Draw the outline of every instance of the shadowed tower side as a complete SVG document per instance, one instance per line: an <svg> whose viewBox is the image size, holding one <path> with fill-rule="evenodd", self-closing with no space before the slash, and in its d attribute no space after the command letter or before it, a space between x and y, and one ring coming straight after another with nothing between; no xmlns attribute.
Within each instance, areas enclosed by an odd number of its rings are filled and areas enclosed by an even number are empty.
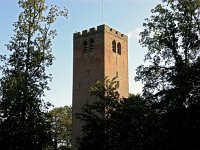
<svg viewBox="0 0 200 150"><path fill-rule="evenodd" d="M76 113L80 113L83 106L87 103L93 100L89 92L89 87L94 85L97 79L103 81L106 76L110 78L117 76L117 80L119 81L119 92L121 97L128 97L128 37L125 35L111 28L106 25L101 25L96 28L91 28L88 32L88 30L81 31L83 32L74 33L73 38L73 96L72 109L73 107L72 114L72 150L76 150L76 139L81 136L81 130L82 122L76 118Z"/></svg>

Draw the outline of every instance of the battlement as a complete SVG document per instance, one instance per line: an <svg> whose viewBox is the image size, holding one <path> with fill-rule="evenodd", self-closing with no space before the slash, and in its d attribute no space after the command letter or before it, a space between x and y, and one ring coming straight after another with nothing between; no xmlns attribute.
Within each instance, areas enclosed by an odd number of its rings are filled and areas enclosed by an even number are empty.
<svg viewBox="0 0 200 150"><path fill-rule="evenodd" d="M127 40L128 38L128 36L124 34L123 34L116 30L112 28L111 28L108 26L104 24L103 25L97 26L97 28L94 27L89 29L90 30L84 30L81 32L77 32L73 34L73 38L75 39L86 36L93 34L95 34L101 32L107 32L116 36L122 39Z"/></svg>

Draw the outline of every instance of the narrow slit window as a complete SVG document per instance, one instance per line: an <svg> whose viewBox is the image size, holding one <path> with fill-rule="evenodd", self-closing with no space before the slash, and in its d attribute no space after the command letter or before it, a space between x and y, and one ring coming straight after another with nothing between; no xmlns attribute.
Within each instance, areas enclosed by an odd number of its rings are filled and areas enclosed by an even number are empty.
<svg viewBox="0 0 200 150"><path fill-rule="evenodd" d="M114 39L112 42L112 51L116 53L116 41Z"/></svg>
<svg viewBox="0 0 200 150"><path fill-rule="evenodd" d="M87 41L84 41L83 44L83 51L85 54L88 50L88 46Z"/></svg>
<svg viewBox="0 0 200 150"><path fill-rule="evenodd" d="M120 56L121 54L121 43L118 43L117 46L117 52Z"/></svg>
<svg viewBox="0 0 200 150"><path fill-rule="evenodd" d="M90 50L93 51L94 51L94 40L92 38L90 41Z"/></svg>

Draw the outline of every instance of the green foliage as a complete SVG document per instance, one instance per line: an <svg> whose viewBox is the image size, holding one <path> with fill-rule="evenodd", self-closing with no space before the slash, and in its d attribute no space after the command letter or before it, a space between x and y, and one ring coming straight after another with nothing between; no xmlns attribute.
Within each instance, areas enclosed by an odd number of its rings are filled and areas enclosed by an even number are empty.
<svg viewBox="0 0 200 150"><path fill-rule="evenodd" d="M139 95L132 95L127 99L120 99L117 91L118 83L115 78L111 80L107 79L103 82L97 81L94 87L91 88L91 93L97 98L92 102L88 104L83 108L82 113L78 114L79 119L81 119L84 123L82 130L83 135L78 142L80 150L84 150L88 149L93 150L100 150L104 149L109 150L121 150L128 149L126 150L149 149L157 147L152 144L152 137L157 138L153 135L160 132L159 128L153 128L157 126L156 122L159 118L159 116L155 114L155 112L151 110L150 104L146 101Z"/></svg>
<svg viewBox="0 0 200 150"><path fill-rule="evenodd" d="M180 0L176 1L172 0L169 0L167 6L157 5L152 11L152 15L144 24L144 30L141 34L141 38L140 43L144 46L148 48L148 52L145 57L145 60L150 62L149 66L142 65L138 67L136 80L140 80L145 84L143 89L145 97L149 97L154 100L161 101L167 99L166 94L177 97L175 101L166 102L170 106L174 106L191 105L192 101L190 100L192 93L194 89L194 82L193 78L195 75L193 72L199 57L200 51L200 44L199 35L200 27L199 12L200 4L199 0ZM200 78L196 76L195 78Z"/></svg>
<svg viewBox="0 0 200 150"><path fill-rule="evenodd" d="M138 95L132 95L127 99L123 99L125 100L121 101L120 107L116 108L115 112L112 115L112 124L113 132L112 141L114 141L114 142L111 149L120 150L124 150L124 149L128 150L133 149L143 149L143 143L146 137L144 136L145 134L145 128L147 123L147 119L149 116L148 107L146 107L145 101L143 101L142 97Z"/></svg>
<svg viewBox="0 0 200 150"><path fill-rule="evenodd" d="M155 149L200 149L197 138L200 133L199 123L200 119L198 110L200 105L200 81L199 83L200 75L200 68L199 63L200 57L200 18L199 16L200 0L169 0L165 6L158 4L152 11L152 15L144 24L144 30L141 34L141 38L140 42L143 46L148 48L148 52L145 57L145 60L149 62L149 66L142 65L138 67L136 80L141 80L144 84L143 93L145 100L149 102L151 109L158 118L155 125L159 132L151 136L152 140L152 145L156 145Z"/></svg>
<svg viewBox="0 0 200 150"><path fill-rule="evenodd" d="M7 49L11 55L7 56L1 55L0 59L5 64L1 66L2 76L0 80L0 144L1 150L16 149L22 150L37 149L41 149L47 145L51 144L50 123L47 119L46 109L49 107L49 103L44 103L42 97L44 94L44 90L49 89L47 85L49 80L51 80L51 76L45 73L45 68L51 66L54 58L51 52L52 39L56 36L56 30L52 30L51 26L56 20L57 16L66 16L67 14L66 10L61 11L55 6L53 6L49 9L46 5L45 0L19 0L19 5L23 10L20 14L17 22L13 24L15 33L11 40L7 45Z"/></svg>
<svg viewBox="0 0 200 150"><path fill-rule="evenodd" d="M112 122L112 118L111 117L116 108L120 103L119 95L117 91L118 83L114 77L112 80L110 80L106 78L104 82L98 81L96 83L93 88L92 86L91 89L91 93L94 97L94 101L88 104L86 104L82 111L82 113L78 114L78 118L83 121L84 121L84 124L82 128L83 138L80 138L78 142L80 150L85 149L96 150L105 149L109 150L113 144L114 140L113 142L111 138L113 133L113 131L111 126Z"/></svg>
<svg viewBox="0 0 200 150"><path fill-rule="evenodd" d="M152 16L145 21L144 26L144 30L141 34L141 38L140 42L143 46L148 48L148 52L145 57L145 61L149 61L148 66L142 65L138 67L136 80L142 81L144 85L143 92L143 97L136 95L132 95L127 99L120 100L117 91L116 80L107 80L103 82L98 82L92 89L92 93L96 98L93 103L86 105L79 117L84 122L83 131L83 136L79 141L79 150L89 149L94 150L149 150L154 149L158 150L181 149L191 149L193 150L200 149L199 139L200 133L200 81L200 19L199 12L200 4L200 0L168 0L165 5L158 4L152 11Z"/></svg>
<svg viewBox="0 0 200 150"><path fill-rule="evenodd" d="M71 139L72 121L72 108L67 106L63 106L65 107L61 107L55 108L49 112L51 116L52 131L54 144L54 149L64 149L65 146L65 149L70 149L71 145Z"/></svg>

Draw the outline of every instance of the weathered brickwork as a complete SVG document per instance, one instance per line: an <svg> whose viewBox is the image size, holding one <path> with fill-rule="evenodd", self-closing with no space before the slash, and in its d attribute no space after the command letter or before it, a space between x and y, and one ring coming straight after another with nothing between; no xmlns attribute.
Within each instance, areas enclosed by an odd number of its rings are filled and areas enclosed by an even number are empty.
<svg viewBox="0 0 200 150"><path fill-rule="evenodd" d="M117 80L119 81L119 92L122 97L128 97L128 37L125 35L105 25L101 25L96 28L91 28L88 32L88 30L81 31L83 32L74 33L73 38L73 97L73 101L72 105L73 107L73 111L72 142L72 149L76 150L76 138L81 136L81 127L82 123L77 119L75 114L80 112L83 106L87 103L91 101L92 99L89 93L89 87L93 85L98 80L102 80L107 76L111 78L118 76Z"/></svg>

